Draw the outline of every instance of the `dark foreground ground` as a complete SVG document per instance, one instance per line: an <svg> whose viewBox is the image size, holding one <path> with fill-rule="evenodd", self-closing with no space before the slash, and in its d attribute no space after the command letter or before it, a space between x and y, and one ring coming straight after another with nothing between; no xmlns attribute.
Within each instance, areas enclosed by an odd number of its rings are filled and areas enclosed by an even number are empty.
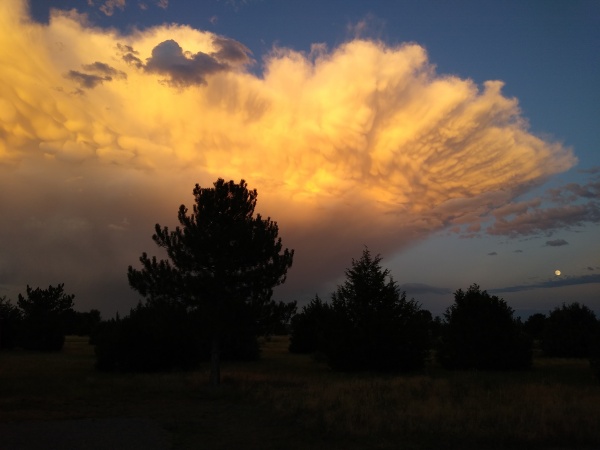
<svg viewBox="0 0 600 450"><path fill-rule="evenodd" d="M472 372L446 372L431 362L421 373L405 375L343 374L331 372L325 364L305 355L292 355L287 352L288 339L278 337L264 344L262 360L249 363L223 363L223 384L216 389L208 385L208 366L194 372L157 374L106 374L95 371L93 350L84 338L68 338L63 353L47 354L20 351L0 353L0 450L65 449L148 449L242 449L246 450L305 449L478 449L522 449L533 450L600 449L600 386L585 360L562 360L537 358L531 371L496 373Z"/></svg>
<svg viewBox="0 0 600 450"><path fill-rule="evenodd" d="M148 450L185 449L239 449L252 450L322 448L347 448L341 441L319 434L307 433L301 421L274 411L269 404L256 399L252 392L252 384L256 381L263 387L266 382L252 370L256 363L223 366L223 384L218 389L208 385L208 367L195 372L156 374L106 374L95 371L93 351L86 338L68 337L63 352L50 354L17 351L0 353L0 450L97 450L143 449ZM276 340L273 344L278 353L287 354L287 342Z"/></svg>
<svg viewBox="0 0 600 450"><path fill-rule="evenodd" d="M114 418L110 419L87 419L52 421L32 421L0 424L0 448L7 450L46 450L50 449L77 450L167 450L172 448L172 437L159 423L151 419L139 418Z"/></svg>

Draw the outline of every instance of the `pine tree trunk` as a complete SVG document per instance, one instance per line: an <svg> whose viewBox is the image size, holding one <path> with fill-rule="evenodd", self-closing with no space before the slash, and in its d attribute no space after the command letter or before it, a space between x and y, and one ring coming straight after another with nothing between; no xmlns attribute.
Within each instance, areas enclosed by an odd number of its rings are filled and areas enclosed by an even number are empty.
<svg viewBox="0 0 600 450"><path fill-rule="evenodd" d="M218 335L215 333L212 338L211 349L211 362L210 383L214 386L220 385L220 344Z"/></svg>

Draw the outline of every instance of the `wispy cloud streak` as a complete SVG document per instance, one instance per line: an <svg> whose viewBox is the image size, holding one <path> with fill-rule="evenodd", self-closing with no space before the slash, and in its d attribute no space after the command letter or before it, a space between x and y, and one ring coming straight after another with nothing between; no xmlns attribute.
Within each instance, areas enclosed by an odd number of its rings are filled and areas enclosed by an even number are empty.
<svg viewBox="0 0 600 450"><path fill-rule="evenodd" d="M494 289L490 289L489 292L494 293L503 293L516 292L542 288L548 288L570 286L595 283L600 283L600 274L591 274L587 275L555 278L537 283L519 285Z"/></svg>

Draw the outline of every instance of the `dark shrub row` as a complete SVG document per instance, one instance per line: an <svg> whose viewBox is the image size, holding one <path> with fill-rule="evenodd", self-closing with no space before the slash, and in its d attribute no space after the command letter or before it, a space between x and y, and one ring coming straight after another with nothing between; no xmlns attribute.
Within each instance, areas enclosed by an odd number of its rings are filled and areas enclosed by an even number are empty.
<svg viewBox="0 0 600 450"><path fill-rule="evenodd" d="M211 326L199 311L189 311L179 303L174 302L162 303L140 304L124 318L103 322L92 336L91 342L95 347L98 369L103 371L150 372L194 369L201 361L208 361L210 356ZM257 336L257 327L248 308L241 306L234 311L228 311L228 325L220 336L222 349L221 357L226 360L256 360L259 356L259 346Z"/></svg>
<svg viewBox="0 0 600 450"><path fill-rule="evenodd" d="M19 295L17 305L13 305L6 297L0 298L0 348L9 349L18 346L29 350L46 351L58 351L62 349L66 334L89 334L93 328L100 320L100 312L93 310L89 313L80 313L73 310L73 295L67 295L64 291L64 285L60 283L57 287L51 286L45 289L27 287L26 296Z"/></svg>
<svg viewBox="0 0 600 450"><path fill-rule="evenodd" d="M548 318L541 314L532 315L524 325L502 298L494 297L473 284L467 291L457 290L454 295L454 303L447 309L443 319L432 320L430 312L420 309L415 301L407 301L404 294L400 293L392 280L385 282L388 272L380 268L380 257L372 258L367 250L360 261L353 261L353 267L346 272L347 280L332 296L331 304L323 301L317 296L294 317L291 322L290 353L322 353L334 370L366 370L387 371L410 370L422 367L430 349L434 349L438 362L444 367L450 369L507 370L525 369L531 366L533 341L539 341L545 356L576 357L589 357L593 367L600 378L600 327L593 312L586 307L575 303L557 308L551 312Z"/></svg>
<svg viewBox="0 0 600 450"><path fill-rule="evenodd" d="M290 351L298 353L322 352L333 369L349 371L360 370L393 371L409 371L423 367L430 347L430 337L428 324L431 320L431 315L422 310L414 300L407 300L405 293L401 292L396 283L389 275L389 271L381 267L379 254L373 258L366 248L360 260L352 260L352 267L346 271L347 280L333 293L331 305L323 302L316 296L291 322Z"/></svg>
<svg viewBox="0 0 600 450"><path fill-rule="evenodd" d="M289 351L297 353L322 352L333 369L350 370L403 371L421 368L425 362L431 348L435 346L438 360L444 367L454 369L522 369L530 366L532 357L531 340L518 320L514 319L512 309L502 300L472 285L466 293L460 290L455 293L455 303L446 311L444 323L433 321L430 312L420 309L416 302L406 300L405 295L398 293L395 302L381 301L381 292L369 289L362 309L350 306L348 302L340 302L339 290L333 297L332 305L323 302L317 297L304 307L301 313L293 318ZM431 342L436 336L435 345Z"/></svg>

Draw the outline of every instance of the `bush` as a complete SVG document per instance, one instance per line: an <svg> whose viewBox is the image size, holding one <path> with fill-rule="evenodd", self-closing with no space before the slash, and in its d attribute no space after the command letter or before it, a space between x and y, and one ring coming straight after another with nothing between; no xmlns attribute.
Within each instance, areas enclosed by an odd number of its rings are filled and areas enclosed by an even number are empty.
<svg viewBox="0 0 600 450"><path fill-rule="evenodd" d="M591 343L590 350L590 365L595 374L600 382L600 326L598 328L593 336Z"/></svg>
<svg viewBox="0 0 600 450"><path fill-rule="evenodd" d="M256 319L257 315L253 309L252 305L245 303L230 303L222 306L223 317L227 317L227 322L222 325L220 336L221 342L221 352L220 356L221 360L240 361L250 361L259 359L260 351L257 336L262 335L264 329ZM204 355L204 359L210 360L210 343L213 335L205 332L210 329L210 324L207 322L208 316L202 316L201 318L197 312L196 326L200 325L200 329L204 330L202 341L205 349Z"/></svg>
<svg viewBox="0 0 600 450"><path fill-rule="evenodd" d="M195 369L201 361L209 361L210 355L211 334L206 323L207 318L197 311L189 311L177 302L154 302L146 305L139 304L124 319L117 319L101 323L91 337L90 343L95 345L96 369L103 371L144 372L154 372ZM228 322L231 326L221 335L221 358L225 360L256 360L259 356L259 347L256 335L256 325L251 319L250 308L238 308L234 311L228 311Z"/></svg>
<svg viewBox="0 0 600 450"><path fill-rule="evenodd" d="M102 320L100 310L92 309L88 312L71 311L67 316L67 322L66 333L67 335L90 336Z"/></svg>
<svg viewBox="0 0 600 450"><path fill-rule="evenodd" d="M584 305L575 302L568 305L564 304L560 307L555 308L550 314L546 321L546 325L544 329L541 345L543 351L546 356L585 358L590 356L592 345L592 340L596 333L598 326L598 322L593 311L592 311Z"/></svg>
<svg viewBox="0 0 600 450"><path fill-rule="evenodd" d="M24 349L31 350L52 352L62 350L65 340L65 334L62 328L62 323L57 319L53 319L45 320L37 317L35 318L28 318L23 320L23 326L19 338L19 343Z"/></svg>
<svg viewBox="0 0 600 450"><path fill-rule="evenodd" d="M331 318L324 331L325 353L332 368L338 370L409 371L423 367L430 347L428 316L423 314L418 303L413 300L408 301L404 292L401 293L396 283L380 265L381 256L372 257L366 248L360 260L353 260L351 268L346 271L347 281L332 294Z"/></svg>
<svg viewBox="0 0 600 450"><path fill-rule="evenodd" d="M513 310L501 299L496 296L491 296L485 291L481 291L478 285L474 284L465 292L460 289L454 293L455 303L448 308L445 314L446 325L441 338L437 354L438 361L446 368L453 369L522 369L530 367L532 360L531 339L523 332L521 323L513 318Z"/></svg>
<svg viewBox="0 0 600 450"><path fill-rule="evenodd" d="M23 318L19 340L20 345L26 349L44 351L58 351L63 348L68 316L72 311L74 295L64 294L64 284L60 284L56 287L49 286L48 289L32 288L27 285L27 298L19 294L18 305L23 313Z"/></svg>
<svg viewBox="0 0 600 450"><path fill-rule="evenodd" d="M432 342L436 343L439 342L444 330L445 324L440 316L437 316L430 321L430 326Z"/></svg>
<svg viewBox="0 0 600 450"><path fill-rule="evenodd" d="M304 306L301 313L295 315L291 321L291 327L289 351L293 353L312 353L323 350L325 346L325 339L324 334L326 329L328 329L331 322L331 315L332 311L329 305L321 300L317 295L310 303Z"/></svg>
<svg viewBox="0 0 600 450"><path fill-rule="evenodd" d="M266 337L274 335L284 336L290 334L290 326L291 318L296 314L297 308L297 302L293 301L289 303L285 303L281 301L277 302L270 300L255 308L255 315L257 318L257 327L258 335Z"/></svg>
<svg viewBox="0 0 600 450"><path fill-rule="evenodd" d="M14 305L4 297L0 297L0 349L10 349L16 346L22 319L22 314L18 307Z"/></svg>
<svg viewBox="0 0 600 450"><path fill-rule="evenodd" d="M102 323L92 337L91 341L95 346L97 369L102 371L149 372L168 371L174 369L192 369L200 362L201 354L199 339L192 326L189 315L183 308L172 305L162 305L144 306L140 305L130 311L130 315L122 319Z"/></svg>
<svg viewBox="0 0 600 450"><path fill-rule="evenodd" d="M544 329L546 325L546 315L539 313L537 313L532 315L525 321L524 326L524 331L534 340L541 340L543 335Z"/></svg>

